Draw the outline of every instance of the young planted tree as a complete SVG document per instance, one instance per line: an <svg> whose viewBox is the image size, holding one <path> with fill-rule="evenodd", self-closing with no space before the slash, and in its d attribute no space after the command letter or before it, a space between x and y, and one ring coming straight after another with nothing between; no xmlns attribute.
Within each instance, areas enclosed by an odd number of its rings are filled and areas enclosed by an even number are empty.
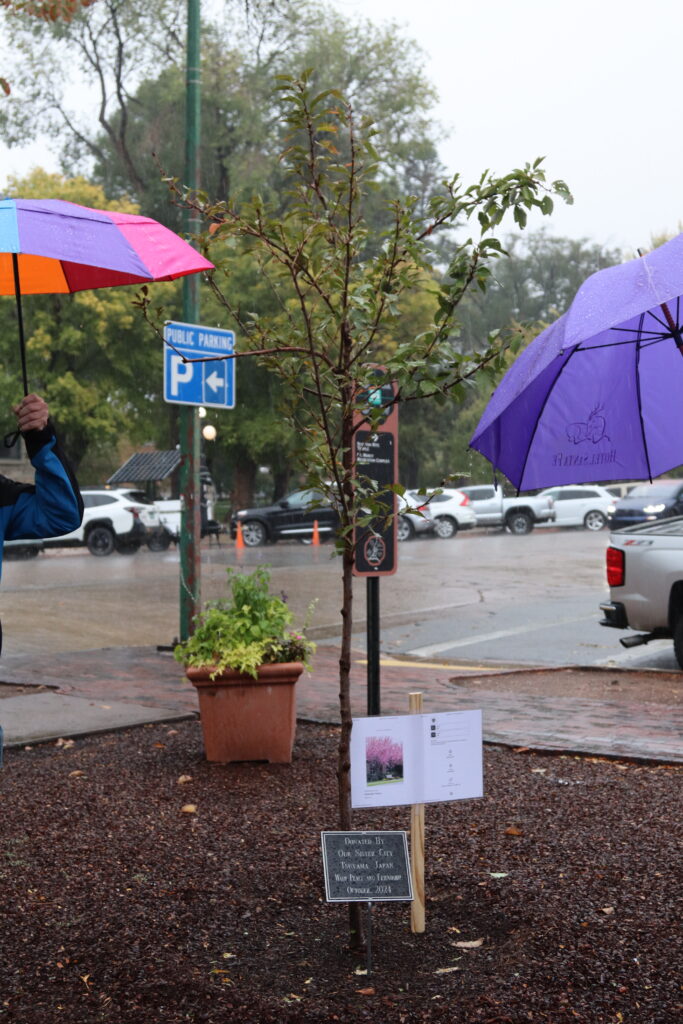
<svg viewBox="0 0 683 1024"><path fill-rule="evenodd" d="M337 548L341 556L342 630L339 676L341 731L338 755L339 826L351 829L350 768L351 703L349 685L353 615L354 526L366 524L380 510L375 482L355 475L352 445L361 395L395 381L398 405L427 400L443 402L462 399L466 386L485 373L494 378L503 361L502 345L492 335L480 353L462 353L452 338L458 307L470 287L485 289L491 262L504 254L495 232L508 212L522 229L529 208L551 213L554 194L571 200L563 182L546 183L540 160L501 177L485 172L477 183L466 187L456 174L429 203L426 218L412 197L391 201L391 226L380 239L373 237L363 213L369 196L386 171L373 147L373 130L369 122L356 123L353 110L336 90L313 95L306 74L299 80L282 78L279 86L289 138L282 158L288 192L285 212L274 216L259 195L244 203L210 202L200 195L185 194L182 200L199 211L209 225L202 241L217 269L210 280L215 298L238 326L241 347L236 358L255 357L283 381L287 417L305 443L305 466L311 483L338 509L341 527ZM432 284L432 325L418 336L395 344L401 297L425 284L425 274ZM231 267L247 254L276 299L266 314L244 308L232 286ZM459 226L461 240L454 244L448 265L438 281L432 265L434 234L446 226ZM364 424L377 425L382 409L367 411Z"/></svg>

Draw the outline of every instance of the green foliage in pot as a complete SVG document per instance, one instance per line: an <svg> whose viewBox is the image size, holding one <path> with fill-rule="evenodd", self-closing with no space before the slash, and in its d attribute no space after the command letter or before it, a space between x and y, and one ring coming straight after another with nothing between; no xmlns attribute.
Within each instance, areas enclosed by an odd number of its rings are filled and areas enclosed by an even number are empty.
<svg viewBox="0 0 683 1024"><path fill-rule="evenodd" d="M192 667L211 667L211 679L227 668L248 674L256 678L259 665L300 661L309 669L309 660L316 646L305 638L305 630L297 632L288 629L293 617L284 597L269 594L270 574L266 567L259 567L253 573L243 574L227 569L231 599L210 603L197 618L194 633L189 639L175 648L174 657L185 665Z"/></svg>

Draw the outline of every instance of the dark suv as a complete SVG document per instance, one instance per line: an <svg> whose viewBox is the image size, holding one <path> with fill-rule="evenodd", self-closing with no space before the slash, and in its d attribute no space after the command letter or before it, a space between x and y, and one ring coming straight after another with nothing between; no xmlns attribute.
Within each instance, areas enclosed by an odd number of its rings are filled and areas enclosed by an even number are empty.
<svg viewBox="0 0 683 1024"><path fill-rule="evenodd" d="M683 514L683 479L661 479L650 483L638 485L629 491L628 495L616 501L614 507L608 510L608 524L611 530L618 530L635 524Z"/></svg>
<svg viewBox="0 0 683 1024"><path fill-rule="evenodd" d="M272 505L256 508L238 510L231 518L231 537L235 538L237 534L237 524L240 523L243 540L246 546L258 546L281 539L299 539L304 540L312 537L315 521L317 521L320 538L328 537L336 531L339 521L338 513L326 503L323 494L309 488L293 492Z"/></svg>

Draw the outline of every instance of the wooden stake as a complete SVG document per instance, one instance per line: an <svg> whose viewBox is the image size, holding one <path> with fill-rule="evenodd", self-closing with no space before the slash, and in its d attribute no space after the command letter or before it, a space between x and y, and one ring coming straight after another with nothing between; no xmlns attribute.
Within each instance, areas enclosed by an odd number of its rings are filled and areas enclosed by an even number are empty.
<svg viewBox="0 0 683 1024"><path fill-rule="evenodd" d="M413 900L411 904L411 932L416 933L423 933L425 929L425 899L424 876L424 804L416 804L411 806L411 872L413 891ZM420 714L423 710L423 692L409 692L409 709L411 714Z"/></svg>

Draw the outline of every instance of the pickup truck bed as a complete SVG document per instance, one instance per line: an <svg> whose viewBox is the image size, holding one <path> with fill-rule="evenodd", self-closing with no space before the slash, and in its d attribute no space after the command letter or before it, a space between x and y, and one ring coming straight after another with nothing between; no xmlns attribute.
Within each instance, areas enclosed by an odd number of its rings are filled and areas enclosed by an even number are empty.
<svg viewBox="0 0 683 1024"><path fill-rule="evenodd" d="M683 515L645 523L612 533L606 555L608 582L610 586L610 601L600 605L604 617L600 623L608 627L641 631L639 635L622 638L621 643L629 648L659 638L672 638L677 662L683 669Z"/></svg>

